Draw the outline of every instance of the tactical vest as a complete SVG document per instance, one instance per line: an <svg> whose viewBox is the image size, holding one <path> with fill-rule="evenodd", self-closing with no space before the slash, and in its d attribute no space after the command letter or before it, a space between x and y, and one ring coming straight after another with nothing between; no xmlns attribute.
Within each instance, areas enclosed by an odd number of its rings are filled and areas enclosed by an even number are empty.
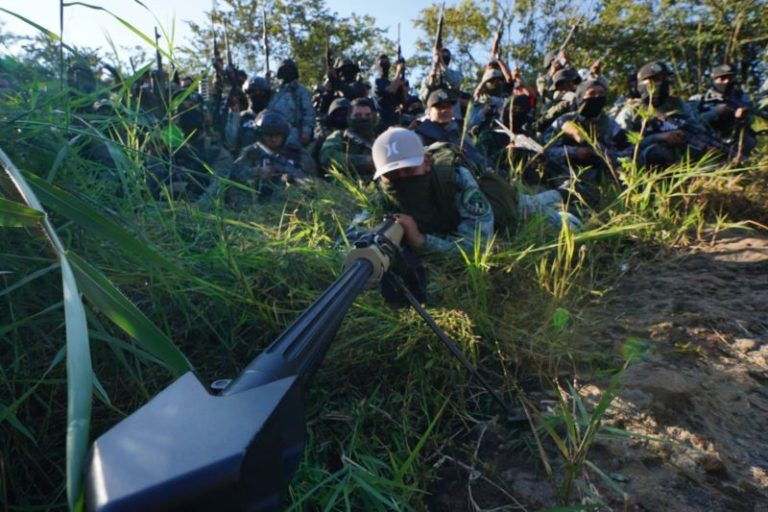
<svg viewBox="0 0 768 512"><path fill-rule="evenodd" d="M514 230L517 222L517 191L502 177L495 173L483 172L474 175L480 189L489 201L493 210L495 226L498 231ZM449 175L448 169L452 171L450 174L453 180L453 189L455 193L455 170L459 165L469 169L475 168L466 161L459 149L448 143L437 143L427 147L427 153L432 157L432 170L438 169L440 175Z"/></svg>

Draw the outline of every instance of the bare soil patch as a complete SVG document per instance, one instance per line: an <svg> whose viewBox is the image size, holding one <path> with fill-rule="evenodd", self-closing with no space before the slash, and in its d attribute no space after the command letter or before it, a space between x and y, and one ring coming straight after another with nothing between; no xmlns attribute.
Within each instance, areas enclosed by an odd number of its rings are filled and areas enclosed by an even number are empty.
<svg viewBox="0 0 768 512"><path fill-rule="evenodd" d="M625 495L620 496L593 473L583 473L578 479L578 495L607 504L599 510L664 511L768 511L768 236L754 232L734 231L711 236L712 240L674 254L634 265L612 290L581 313L581 323L576 338L580 346L616 351L617 356L630 336L647 340L649 349L645 359L629 367L623 377L621 390L607 413L605 423L633 433L665 440L657 443L644 438L595 440L587 458L612 478ZM475 447L463 463L444 464L432 505L433 510L533 510L556 505L555 493L532 447L509 441L522 436L502 426L492 425L473 431ZM598 401L606 382L582 382L580 393L589 404Z"/></svg>

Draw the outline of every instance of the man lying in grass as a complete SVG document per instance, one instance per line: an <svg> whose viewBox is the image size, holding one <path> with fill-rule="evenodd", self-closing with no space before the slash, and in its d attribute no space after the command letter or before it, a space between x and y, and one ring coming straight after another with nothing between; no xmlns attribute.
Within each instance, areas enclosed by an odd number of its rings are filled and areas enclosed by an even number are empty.
<svg viewBox="0 0 768 512"><path fill-rule="evenodd" d="M549 191L533 196L520 194L496 175L485 174L476 178L469 169L450 153L440 148L435 152L427 152L415 132L400 128L390 128L377 138L373 146L373 158L376 169L373 180L378 180L389 210L404 228L404 240L409 245L442 252L453 251L460 247L469 251L473 246L477 237L484 246L496 230L513 230L518 217L544 213L548 222L559 229L564 220L573 228L581 224L572 214L562 212L562 200L558 191Z"/></svg>

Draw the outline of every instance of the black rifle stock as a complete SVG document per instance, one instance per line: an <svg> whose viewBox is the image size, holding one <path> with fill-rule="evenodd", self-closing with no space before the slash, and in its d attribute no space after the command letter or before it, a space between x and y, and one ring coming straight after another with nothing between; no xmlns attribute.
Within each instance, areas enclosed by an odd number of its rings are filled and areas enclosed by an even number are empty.
<svg viewBox="0 0 768 512"><path fill-rule="evenodd" d="M146 404L97 439L93 445L86 483L86 507L92 511L189 511L228 510L273 511L279 507L281 493L286 488L298 466L304 450L305 434L303 392L326 354L345 315L355 299L365 288L379 282L395 262L403 232L402 227L391 218L357 240L347 257L343 273L278 338L257 357L217 396L209 393L192 372L185 374Z"/></svg>

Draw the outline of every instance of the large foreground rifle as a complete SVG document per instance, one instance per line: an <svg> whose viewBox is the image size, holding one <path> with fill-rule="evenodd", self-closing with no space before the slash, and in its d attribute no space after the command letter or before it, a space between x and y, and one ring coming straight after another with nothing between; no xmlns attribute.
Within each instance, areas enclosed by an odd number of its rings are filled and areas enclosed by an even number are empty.
<svg viewBox="0 0 768 512"><path fill-rule="evenodd" d="M216 396L211 394L192 372L185 374L145 405L97 439L93 446L86 484L87 508L92 511L176 510L181 511L225 511L230 510L271 511L279 509L280 498L297 468L304 452L305 434L303 393L315 371L321 363L346 313L355 299L365 288L377 284L386 275L397 256L403 231L400 225L389 219L357 240L347 257L343 272L310 307Z"/></svg>

